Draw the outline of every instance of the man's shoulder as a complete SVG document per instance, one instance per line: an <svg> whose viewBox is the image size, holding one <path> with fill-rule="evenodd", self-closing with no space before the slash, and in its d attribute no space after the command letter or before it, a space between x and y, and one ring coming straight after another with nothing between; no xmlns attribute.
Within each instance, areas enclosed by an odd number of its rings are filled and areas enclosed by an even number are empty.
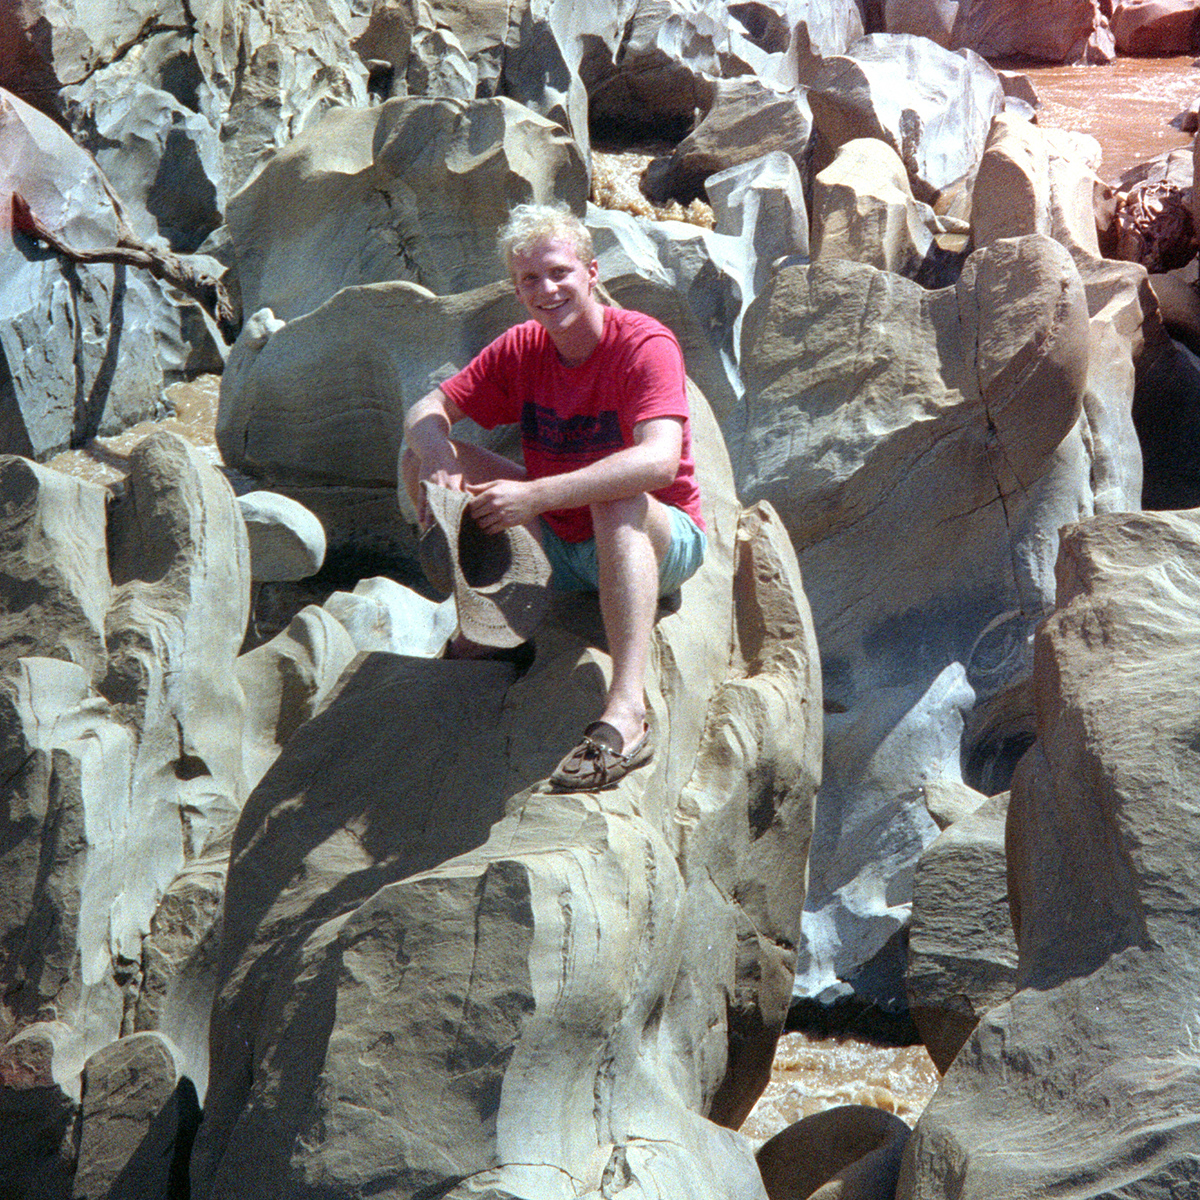
<svg viewBox="0 0 1200 1200"><path fill-rule="evenodd" d="M646 358L653 362L683 360L681 345L672 330L652 316L636 310L622 309L609 309L612 326L612 337L605 337L611 348L610 352L630 361Z"/></svg>
<svg viewBox="0 0 1200 1200"><path fill-rule="evenodd" d="M613 320L616 331L623 338L633 339L654 336L664 336L677 343L677 339L669 327L648 314L637 310L618 308L608 308L608 312Z"/></svg>

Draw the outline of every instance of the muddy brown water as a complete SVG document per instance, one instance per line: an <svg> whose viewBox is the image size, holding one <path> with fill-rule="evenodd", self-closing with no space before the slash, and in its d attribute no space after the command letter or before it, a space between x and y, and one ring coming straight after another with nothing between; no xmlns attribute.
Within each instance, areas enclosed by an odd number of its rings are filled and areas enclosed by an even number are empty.
<svg viewBox="0 0 1200 1200"><path fill-rule="evenodd" d="M1105 66L1056 67L1011 63L998 64L1030 76L1042 102L1040 124L1091 134L1100 142L1103 153L1099 176L1114 184L1125 171L1166 151L1190 145L1192 138L1169 124L1200 95L1200 71L1190 58L1124 59ZM938 1074L923 1047L881 1047L858 1041L788 1033L779 1042L771 1083L742 1128L757 1143L801 1118L843 1104L864 1104L885 1108L913 1125L937 1086ZM116 437L99 439L53 458L51 465L72 475L102 484L112 483L125 475L128 454L140 439L156 428L172 428L199 446L214 463L219 461L214 434L219 378L208 376L167 389L167 401L176 414L167 420L142 424ZM612 184L614 191L625 185L617 178Z"/></svg>
<svg viewBox="0 0 1200 1200"><path fill-rule="evenodd" d="M1090 66L1050 66L1013 63L996 64L1029 76L1042 103L1038 116L1039 124L1088 134L1098 139L1104 155L1098 173L1104 181L1114 185L1126 171L1167 151L1190 146L1193 138L1170 123L1200 97L1200 71L1193 56L1156 59L1123 57L1109 64Z"/></svg>

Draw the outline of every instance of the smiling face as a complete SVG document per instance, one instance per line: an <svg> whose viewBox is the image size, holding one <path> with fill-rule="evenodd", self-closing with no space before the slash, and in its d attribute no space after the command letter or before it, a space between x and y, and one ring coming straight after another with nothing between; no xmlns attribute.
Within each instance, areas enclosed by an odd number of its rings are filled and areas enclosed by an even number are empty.
<svg viewBox="0 0 1200 1200"><path fill-rule="evenodd" d="M598 273L598 261L582 262L573 246L559 238L536 242L527 252L512 255L512 275L518 298L532 318L544 328L562 354L569 359L587 356L597 343L603 328L602 309L594 294Z"/></svg>

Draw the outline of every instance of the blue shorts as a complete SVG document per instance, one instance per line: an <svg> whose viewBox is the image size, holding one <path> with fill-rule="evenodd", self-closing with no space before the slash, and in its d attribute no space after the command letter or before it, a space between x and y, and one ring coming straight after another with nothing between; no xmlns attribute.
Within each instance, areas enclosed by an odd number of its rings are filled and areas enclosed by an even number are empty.
<svg viewBox="0 0 1200 1200"><path fill-rule="evenodd" d="M552 569L551 586L559 590L580 592L597 591L599 574L595 539L577 543L564 541L541 519L541 544ZM706 535L685 512L667 504L672 526L671 542L659 570L659 596L666 596L675 591L698 570L703 560L707 545Z"/></svg>

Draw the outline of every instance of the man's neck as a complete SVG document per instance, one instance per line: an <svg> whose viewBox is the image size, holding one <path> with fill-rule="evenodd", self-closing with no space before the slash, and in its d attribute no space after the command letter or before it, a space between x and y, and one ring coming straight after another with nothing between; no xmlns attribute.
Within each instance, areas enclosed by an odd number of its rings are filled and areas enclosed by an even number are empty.
<svg viewBox="0 0 1200 1200"><path fill-rule="evenodd" d="M575 323L569 330L551 338L562 362L568 366L577 366L584 362L594 351L602 339L604 327L604 308L592 296L590 305L584 314L584 319Z"/></svg>

